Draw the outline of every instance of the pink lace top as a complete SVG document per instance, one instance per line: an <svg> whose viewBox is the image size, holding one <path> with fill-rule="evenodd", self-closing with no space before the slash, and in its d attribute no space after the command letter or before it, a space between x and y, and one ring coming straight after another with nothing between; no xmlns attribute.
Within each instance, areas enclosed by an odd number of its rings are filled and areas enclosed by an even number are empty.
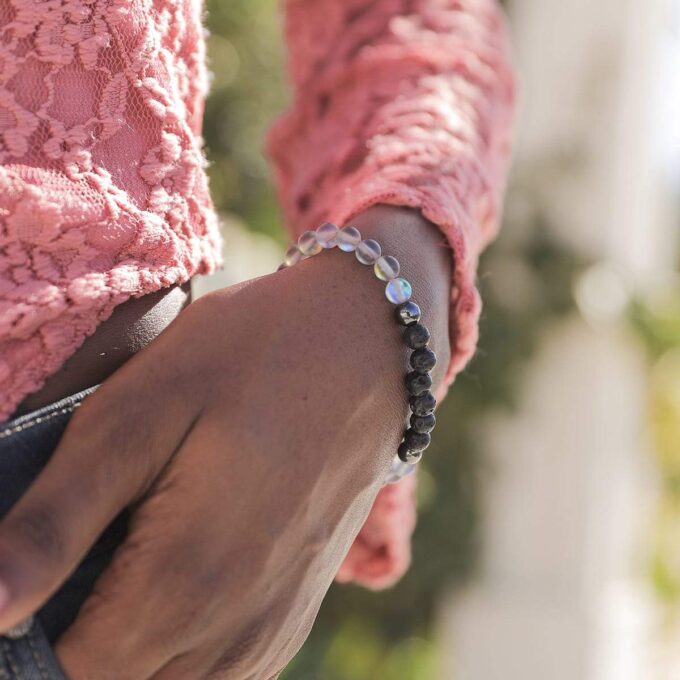
<svg viewBox="0 0 680 680"><path fill-rule="evenodd" d="M120 303L212 270L219 262L220 243L206 181L200 129L207 82L199 0L0 0L0 420L9 416L22 398L42 385ZM267 141L288 223L294 235L327 219L342 223L372 204L387 203L417 207L447 235L457 262L452 289L451 339L453 350L447 385L473 352L480 304L474 284L477 254L495 232L508 156L514 90L503 21L496 0L286 0L284 4L294 99L291 109L273 127ZM403 572L409 561L409 538L414 523L412 479L384 490L338 575L376 588L389 584Z"/></svg>

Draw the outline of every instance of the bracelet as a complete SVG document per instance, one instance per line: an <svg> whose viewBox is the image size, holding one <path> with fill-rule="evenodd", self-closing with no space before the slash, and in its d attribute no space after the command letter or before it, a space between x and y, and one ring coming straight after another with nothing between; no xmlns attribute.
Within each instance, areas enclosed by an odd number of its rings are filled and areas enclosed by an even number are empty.
<svg viewBox="0 0 680 680"><path fill-rule="evenodd" d="M372 265L376 278L386 283L385 294L389 302L396 306L396 317L400 325L404 327L403 339L411 351L409 363L412 370L405 377L411 413L409 423L384 483L395 483L410 473L429 445L436 420L434 414L436 400L430 389L433 385L430 373L436 363L436 355L428 346L430 334L425 325L421 323L421 309L412 299L412 285L404 278L399 276L401 266L395 257L382 255L381 245L373 239L363 239L358 229L352 226L347 226L341 229L331 223L324 223L315 231L305 231L295 244L289 247L284 256L284 262L279 266L279 270L292 266L323 251L337 247L344 252L354 252L357 260L364 265Z"/></svg>

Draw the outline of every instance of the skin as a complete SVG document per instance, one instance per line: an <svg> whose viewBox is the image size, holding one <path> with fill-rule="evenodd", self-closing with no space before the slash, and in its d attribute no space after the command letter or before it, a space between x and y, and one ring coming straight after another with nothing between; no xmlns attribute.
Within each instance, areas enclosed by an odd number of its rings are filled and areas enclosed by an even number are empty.
<svg viewBox="0 0 680 680"><path fill-rule="evenodd" d="M40 607L58 587L121 508L134 505L131 533L70 629L58 640L57 653L71 680L225 678L232 680L264 680L277 677L306 639L328 587L368 513L400 440L408 408L403 382L408 357L380 283L352 257L336 250L305 261L294 267L208 295L187 307L157 338L118 369L76 413L48 467L0 525L0 581L7 597L0 609L0 629L9 628ZM448 359L448 317L451 257L440 233L414 211L379 206L352 221L402 262L402 272L412 281L439 360L434 377L439 385Z"/></svg>

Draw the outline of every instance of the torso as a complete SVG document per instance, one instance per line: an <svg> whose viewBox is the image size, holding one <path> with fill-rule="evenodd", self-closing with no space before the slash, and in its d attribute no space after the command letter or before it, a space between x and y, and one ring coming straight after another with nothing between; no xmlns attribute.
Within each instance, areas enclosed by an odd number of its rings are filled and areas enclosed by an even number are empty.
<svg viewBox="0 0 680 680"><path fill-rule="evenodd" d="M110 318L103 322L56 374L52 375L40 390L26 397L15 412L13 417L29 412L102 382L131 357L158 336L191 300L190 283L181 286L176 286L126 302L115 309Z"/></svg>

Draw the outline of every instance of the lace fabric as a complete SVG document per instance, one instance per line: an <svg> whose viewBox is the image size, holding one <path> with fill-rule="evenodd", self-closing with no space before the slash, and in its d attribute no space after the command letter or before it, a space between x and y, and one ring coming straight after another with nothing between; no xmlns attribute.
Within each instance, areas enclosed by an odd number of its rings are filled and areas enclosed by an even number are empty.
<svg viewBox="0 0 680 680"><path fill-rule="evenodd" d="M0 420L7 418L25 395L38 389L120 303L212 270L219 262L220 243L206 181L200 127L207 86L200 0L0 0ZM496 0L283 0L290 71L294 89L293 105L272 127L267 142L289 230L293 236L326 220L342 224L372 205L382 203L416 207L446 235L455 261L451 298L452 359L439 398L475 350L480 302L474 283L478 254L496 231L509 154L515 90L504 21ZM414 476L381 491L337 578L376 588L392 585L408 567L415 516Z"/></svg>
<svg viewBox="0 0 680 680"><path fill-rule="evenodd" d="M219 261L219 239L204 172L200 130L206 86L200 4L191 0L159 2L140 0L0 0L0 419L6 418L24 395L37 390L120 303L212 270Z"/></svg>

